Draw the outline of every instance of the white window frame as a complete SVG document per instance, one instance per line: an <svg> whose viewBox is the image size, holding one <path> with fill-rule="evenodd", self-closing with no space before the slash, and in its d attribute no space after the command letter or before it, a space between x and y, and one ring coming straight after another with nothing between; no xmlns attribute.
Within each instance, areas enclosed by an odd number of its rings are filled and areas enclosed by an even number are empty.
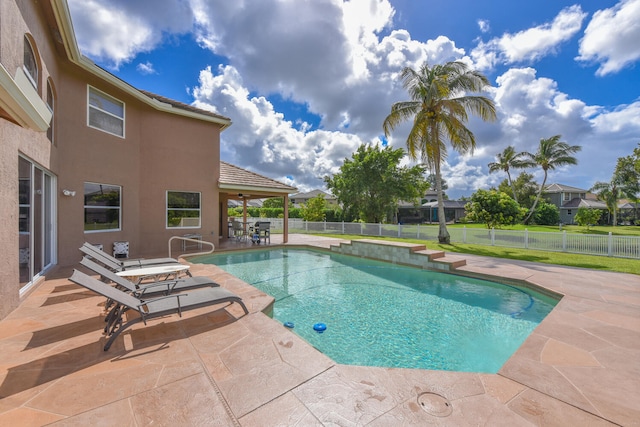
<svg viewBox="0 0 640 427"><path fill-rule="evenodd" d="M38 84L37 84L39 76L40 69L39 68L38 59L36 55L36 51L29 38L25 33L24 38L24 44L23 49L26 49L27 45L29 48L29 52L32 57L36 75L32 75L31 71L27 66L24 60L24 55L23 58L23 69L26 75L31 83L37 91L38 89Z"/></svg>
<svg viewBox="0 0 640 427"><path fill-rule="evenodd" d="M46 84L46 98L45 102L48 108L52 112L51 120L49 125L49 129L47 131L47 135L51 143L55 145L55 130L54 126L55 116L55 105L56 101L55 97L55 93L52 82L48 80ZM49 100L49 95L51 96Z"/></svg>
<svg viewBox="0 0 640 427"><path fill-rule="evenodd" d="M200 229L202 224L202 193L197 191L167 190L165 194L166 199L165 202L165 228L170 230L181 229ZM198 211L198 226L169 226L169 211L171 210ZM169 208L169 193L181 193L198 194L198 208Z"/></svg>
<svg viewBox="0 0 640 427"><path fill-rule="evenodd" d="M84 230L84 233L94 233L113 232L122 231L122 205L123 193L122 186L113 184L99 183L88 181L83 182L83 192L82 197L85 198L84 189L84 184L102 185L111 187L115 187L119 188L119 206L107 206L109 207L101 206L95 206L87 205L83 203L83 217L84 219L84 213L86 213L87 209L105 209L105 208L118 210L118 227L114 228L94 230ZM85 224L83 219L83 229Z"/></svg>
<svg viewBox="0 0 640 427"><path fill-rule="evenodd" d="M87 126L118 137L124 139L126 131L126 106L124 102L88 84L87 89ZM122 135L110 131L90 124L91 111L92 109L122 121ZM108 101L113 103L122 105L122 117L100 108L91 104L91 94L92 92L104 98Z"/></svg>

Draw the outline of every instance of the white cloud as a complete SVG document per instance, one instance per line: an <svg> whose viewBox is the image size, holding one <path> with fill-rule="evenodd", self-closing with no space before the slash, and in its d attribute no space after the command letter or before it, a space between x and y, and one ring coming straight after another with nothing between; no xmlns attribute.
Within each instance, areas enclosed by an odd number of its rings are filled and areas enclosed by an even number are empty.
<svg viewBox="0 0 640 427"><path fill-rule="evenodd" d="M183 2L177 2L170 0L139 0L132 2L125 0L68 0L76 37L81 51L95 60L105 62L112 68L117 69L123 63L130 62L138 53L150 51L162 41L164 31L176 33L190 31L193 20L191 9Z"/></svg>
<svg viewBox="0 0 640 427"><path fill-rule="evenodd" d="M270 176L293 176L293 184L306 191L320 186L325 175L336 173L343 160L351 155L363 141L357 135L335 131L296 129L293 123L284 119L283 115L275 111L272 104L265 97L252 97L243 85L242 78L235 68L227 66L218 68L216 76L210 67L200 73L200 85L192 91L195 100L194 105L201 108L211 109L214 105L226 107L218 112L233 117L234 125L222 134L222 157L256 172Z"/></svg>
<svg viewBox="0 0 640 427"><path fill-rule="evenodd" d="M139 63L136 67L137 71L144 75L148 75L155 74L157 73L152 63L148 61L144 63Z"/></svg>
<svg viewBox="0 0 640 427"><path fill-rule="evenodd" d="M580 54L576 59L580 61L601 63L596 73L601 76L616 72L640 59L640 0L623 0L612 8L597 11L589 23L580 42Z"/></svg>
<svg viewBox="0 0 640 427"><path fill-rule="evenodd" d="M416 40L408 30L392 26L395 11L388 0L318 0L303 2L296 0L262 0L247 7L244 1L208 0L164 0L160 6L150 0L128 1L69 0L82 52L116 65L133 60L138 53L152 49L173 35L191 31L201 44L225 59L229 65L202 69L198 86L190 90L195 105L230 117L234 125L222 133L221 158L235 164L307 190L324 187L322 176L337 172L344 159L349 158L360 144L379 140L383 122L393 103L409 98L397 76L404 66L419 67L425 60L433 64L456 59L470 63L472 58L449 37L435 35L431 40ZM638 102L610 109L588 104L561 91L554 79L539 76L532 67L507 69L497 79L497 86L488 92L497 102L498 122L491 124L472 118L468 126L476 136L478 147L473 157L462 157L451 151L442 171L450 186L449 195L455 197L498 184L503 177L488 173L487 164L509 144L521 151L535 151L540 138L561 134L567 142L585 147L579 155L580 166L554 171L550 179L586 189L596 180L608 180L618 156L629 154L638 141L640 108ZM506 34L479 46L471 55L477 68L490 69L494 64L532 61L555 51L560 44L577 34L585 15L577 5L563 10L551 22L514 34ZM294 102L322 119L318 127L298 117L286 117L269 100L273 94ZM404 148L410 123L405 124L389 138L389 145ZM621 3L617 16L639 1Z"/></svg>
<svg viewBox="0 0 640 427"><path fill-rule="evenodd" d="M480 19L477 21L479 29L482 33L486 33L490 31L490 24L488 20Z"/></svg>
<svg viewBox="0 0 640 427"><path fill-rule="evenodd" d="M583 21L587 14L583 12L578 4L564 9L556 16L552 22L541 25L513 34L507 33L500 37L492 39L485 43L481 41L471 54L479 69L490 69L498 63L511 64L534 61L550 54L555 53L559 45L573 37L580 29Z"/></svg>

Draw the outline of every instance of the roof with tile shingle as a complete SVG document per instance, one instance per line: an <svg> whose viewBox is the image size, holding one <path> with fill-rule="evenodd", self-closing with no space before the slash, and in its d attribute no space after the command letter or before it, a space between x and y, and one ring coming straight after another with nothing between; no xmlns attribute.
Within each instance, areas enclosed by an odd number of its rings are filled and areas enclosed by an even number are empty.
<svg viewBox="0 0 640 427"><path fill-rule="evenodd" d="M219 189L253 193L250 195L262 195L274 193L281 194L287 194L296 192L297 188L285 184L264 176L241 168L221 160L220 165L220 170Z"/></svg>

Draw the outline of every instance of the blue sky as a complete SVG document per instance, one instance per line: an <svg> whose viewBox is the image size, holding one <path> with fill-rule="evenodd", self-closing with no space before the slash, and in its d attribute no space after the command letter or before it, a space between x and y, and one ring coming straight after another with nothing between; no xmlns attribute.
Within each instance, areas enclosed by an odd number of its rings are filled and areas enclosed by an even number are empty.
<svg viewBox="0 0 640 427"><path fill-rule="evenodd" d="M343 161L363 143L380 143L383 121L394 102L408 99L397 76L403 67L460 60L485 73L493 86L487 94L497 102L498 120L488 125L472 118L468 126L476 134L477 147L473 156L463 157L451 150L442 170L452 198L471 195L476 189L497 186L505 176L499 173L489 174L487 166L508 144L520 151L535 151L539 140L560 134L567 143L582 146L578 165L552 171L548 181L589 189L596 181L609 181L618 157L630 154L640 141L640 0L591 0L579 1L449 0L445 2L405 0L237 0L68 0L78 43L84 55L134 86L231 117L233 125L222 133L221 158L226 161L298 187L302 192L324 187L322 177L337 172ZM395 147L405 147L408 126L397 129L388 142ZM541 171L529 169L541 182Z"/></svg>

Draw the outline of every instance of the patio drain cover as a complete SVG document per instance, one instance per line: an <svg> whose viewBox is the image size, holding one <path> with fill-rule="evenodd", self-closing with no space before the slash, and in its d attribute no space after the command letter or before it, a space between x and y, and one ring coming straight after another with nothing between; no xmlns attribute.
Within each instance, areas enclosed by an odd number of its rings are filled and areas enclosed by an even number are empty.
<svg viewBox="0 0 640 427"><path fill-rule="evenodd" d="M452 412L452 407L449 401L444 397L440 395L430 392L426 392L419 395L417 400L422 409L431 415L439 417L445 417L449 416Z"/></svg>

